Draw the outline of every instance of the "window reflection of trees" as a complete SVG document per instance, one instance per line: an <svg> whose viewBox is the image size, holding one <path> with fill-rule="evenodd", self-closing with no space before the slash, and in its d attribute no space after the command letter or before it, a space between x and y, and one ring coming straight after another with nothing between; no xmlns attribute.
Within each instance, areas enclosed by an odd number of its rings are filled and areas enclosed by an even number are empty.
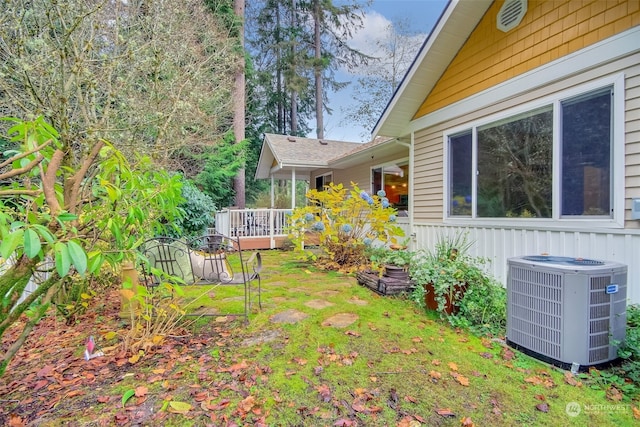
<svg viewBox="0 0 640 427"><path fill-rule="evenodd" d="M552 107L548 107L479 128L477 133L478 147L478 193L477 216L482 217L529 217L548 218L552 216L552 162L553 130Z"/></svg>

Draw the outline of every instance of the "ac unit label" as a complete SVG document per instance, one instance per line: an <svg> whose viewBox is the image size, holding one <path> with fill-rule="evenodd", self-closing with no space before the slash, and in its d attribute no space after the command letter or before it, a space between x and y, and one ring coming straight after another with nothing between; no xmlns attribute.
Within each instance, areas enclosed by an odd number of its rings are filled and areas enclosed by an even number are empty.
<svg viewBox="0 0 640 427"><path fill-rule="evenodd" d="M612 294L617 293L619 289L618 284L611 284L606 286L606 294Z"/></svg>

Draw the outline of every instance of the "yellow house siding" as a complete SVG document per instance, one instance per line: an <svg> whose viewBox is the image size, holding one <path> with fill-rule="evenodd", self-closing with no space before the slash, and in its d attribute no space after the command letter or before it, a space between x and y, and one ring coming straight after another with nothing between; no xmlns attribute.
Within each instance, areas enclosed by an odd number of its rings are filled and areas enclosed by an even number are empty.
<svg viewBox="0 0 640 427"><path fill-rule="evenodd" d="M422 116L545 64L635 26L640 25L640 0L591 0L537 1L529 0L527 13L518 27L506 33L496 29L496 16L504 1L497 0L489 9L458 53L413 118Z"/></svg>

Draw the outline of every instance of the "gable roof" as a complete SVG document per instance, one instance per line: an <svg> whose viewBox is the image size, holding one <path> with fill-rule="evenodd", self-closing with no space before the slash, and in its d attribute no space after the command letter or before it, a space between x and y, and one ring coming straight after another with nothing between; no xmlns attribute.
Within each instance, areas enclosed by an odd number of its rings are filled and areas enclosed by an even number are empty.
<svg viewBox="0 0 640 427"><path fill-rule="evenodd" d="M494 0L450 0L435 26L423 44L421 49L372 131L373 136L382 135L400 137L407 133L407 127L425 99L446 69L491 5Z"/></svg>
<svg viewBox="0 0 640 427"><path fill-rule="evenodd" d="M265 134L262 148L256 172L256 179L262 179L269 178L271 173L278 179L290 179L290 172L283 173L285 169L295 168L297 172L308 175L310 170L327 167L330 160L343 155L353 150L362 144L351 142L328 140L324 140L285 135ZM300 180L307 177L300 176Z"/></svg>
<svg viewBox="0 0 640 427"><path fill-rule="evenodd" d="M379 137L367 143L362 143L288 136L290 135L265 134L255 177L257 179L266 179L272 175L277 179L291 179L291 170L295 168L297 179L303 180L308 178L311 171L324 168L342 169L358 163L362 157L374 149L386 152L398 149L396 144L392 144L393 140L389 138Z"/></svg>

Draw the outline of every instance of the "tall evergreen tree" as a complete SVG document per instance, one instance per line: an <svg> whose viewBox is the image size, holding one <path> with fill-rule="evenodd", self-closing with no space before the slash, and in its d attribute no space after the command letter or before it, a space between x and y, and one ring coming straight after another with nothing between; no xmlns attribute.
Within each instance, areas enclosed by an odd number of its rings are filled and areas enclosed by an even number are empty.
<svg viewBox="0 0 640 427"><path fill-rule="evenodd" d="M354 31L362 27L363 19L362 5L355 1L344 2L340 5L334 4L333 0L308 0L299 2L301 9L305 11L313 26L313 36L312 40L313 58L311 62L314 78L316 127L316 136L320 139L324 138L324 111L330 112L325 86L326 82L332 90L336 91L345 87L349 83L336 81L334 77L335 71L342 66L349 69L367 62L368 57L359 51L350 47L345 41L350 39L353 35Z"/></svg>
<svg viewBox="0 0 640 427"><path fill-rule="evenodd" d="M251 53L255 60L260 88L256 93L264 99L262 110L266 131L284 134L307 135L310 131L308 124L315 114L316 124L316 135L321 139L324 135L323 112L329 112L327 97L328 88L335 91L345 87L349 83L335 81L335 71L341 67L350 68L366 62L367 57L345 43L352 35L354 31L362 26L362 9L365 3L353 0L337 7L332 0L289 0L285 2L274 0L265 0L260 3L256 3L248 19L252 20L248 37Z"/></svg>

